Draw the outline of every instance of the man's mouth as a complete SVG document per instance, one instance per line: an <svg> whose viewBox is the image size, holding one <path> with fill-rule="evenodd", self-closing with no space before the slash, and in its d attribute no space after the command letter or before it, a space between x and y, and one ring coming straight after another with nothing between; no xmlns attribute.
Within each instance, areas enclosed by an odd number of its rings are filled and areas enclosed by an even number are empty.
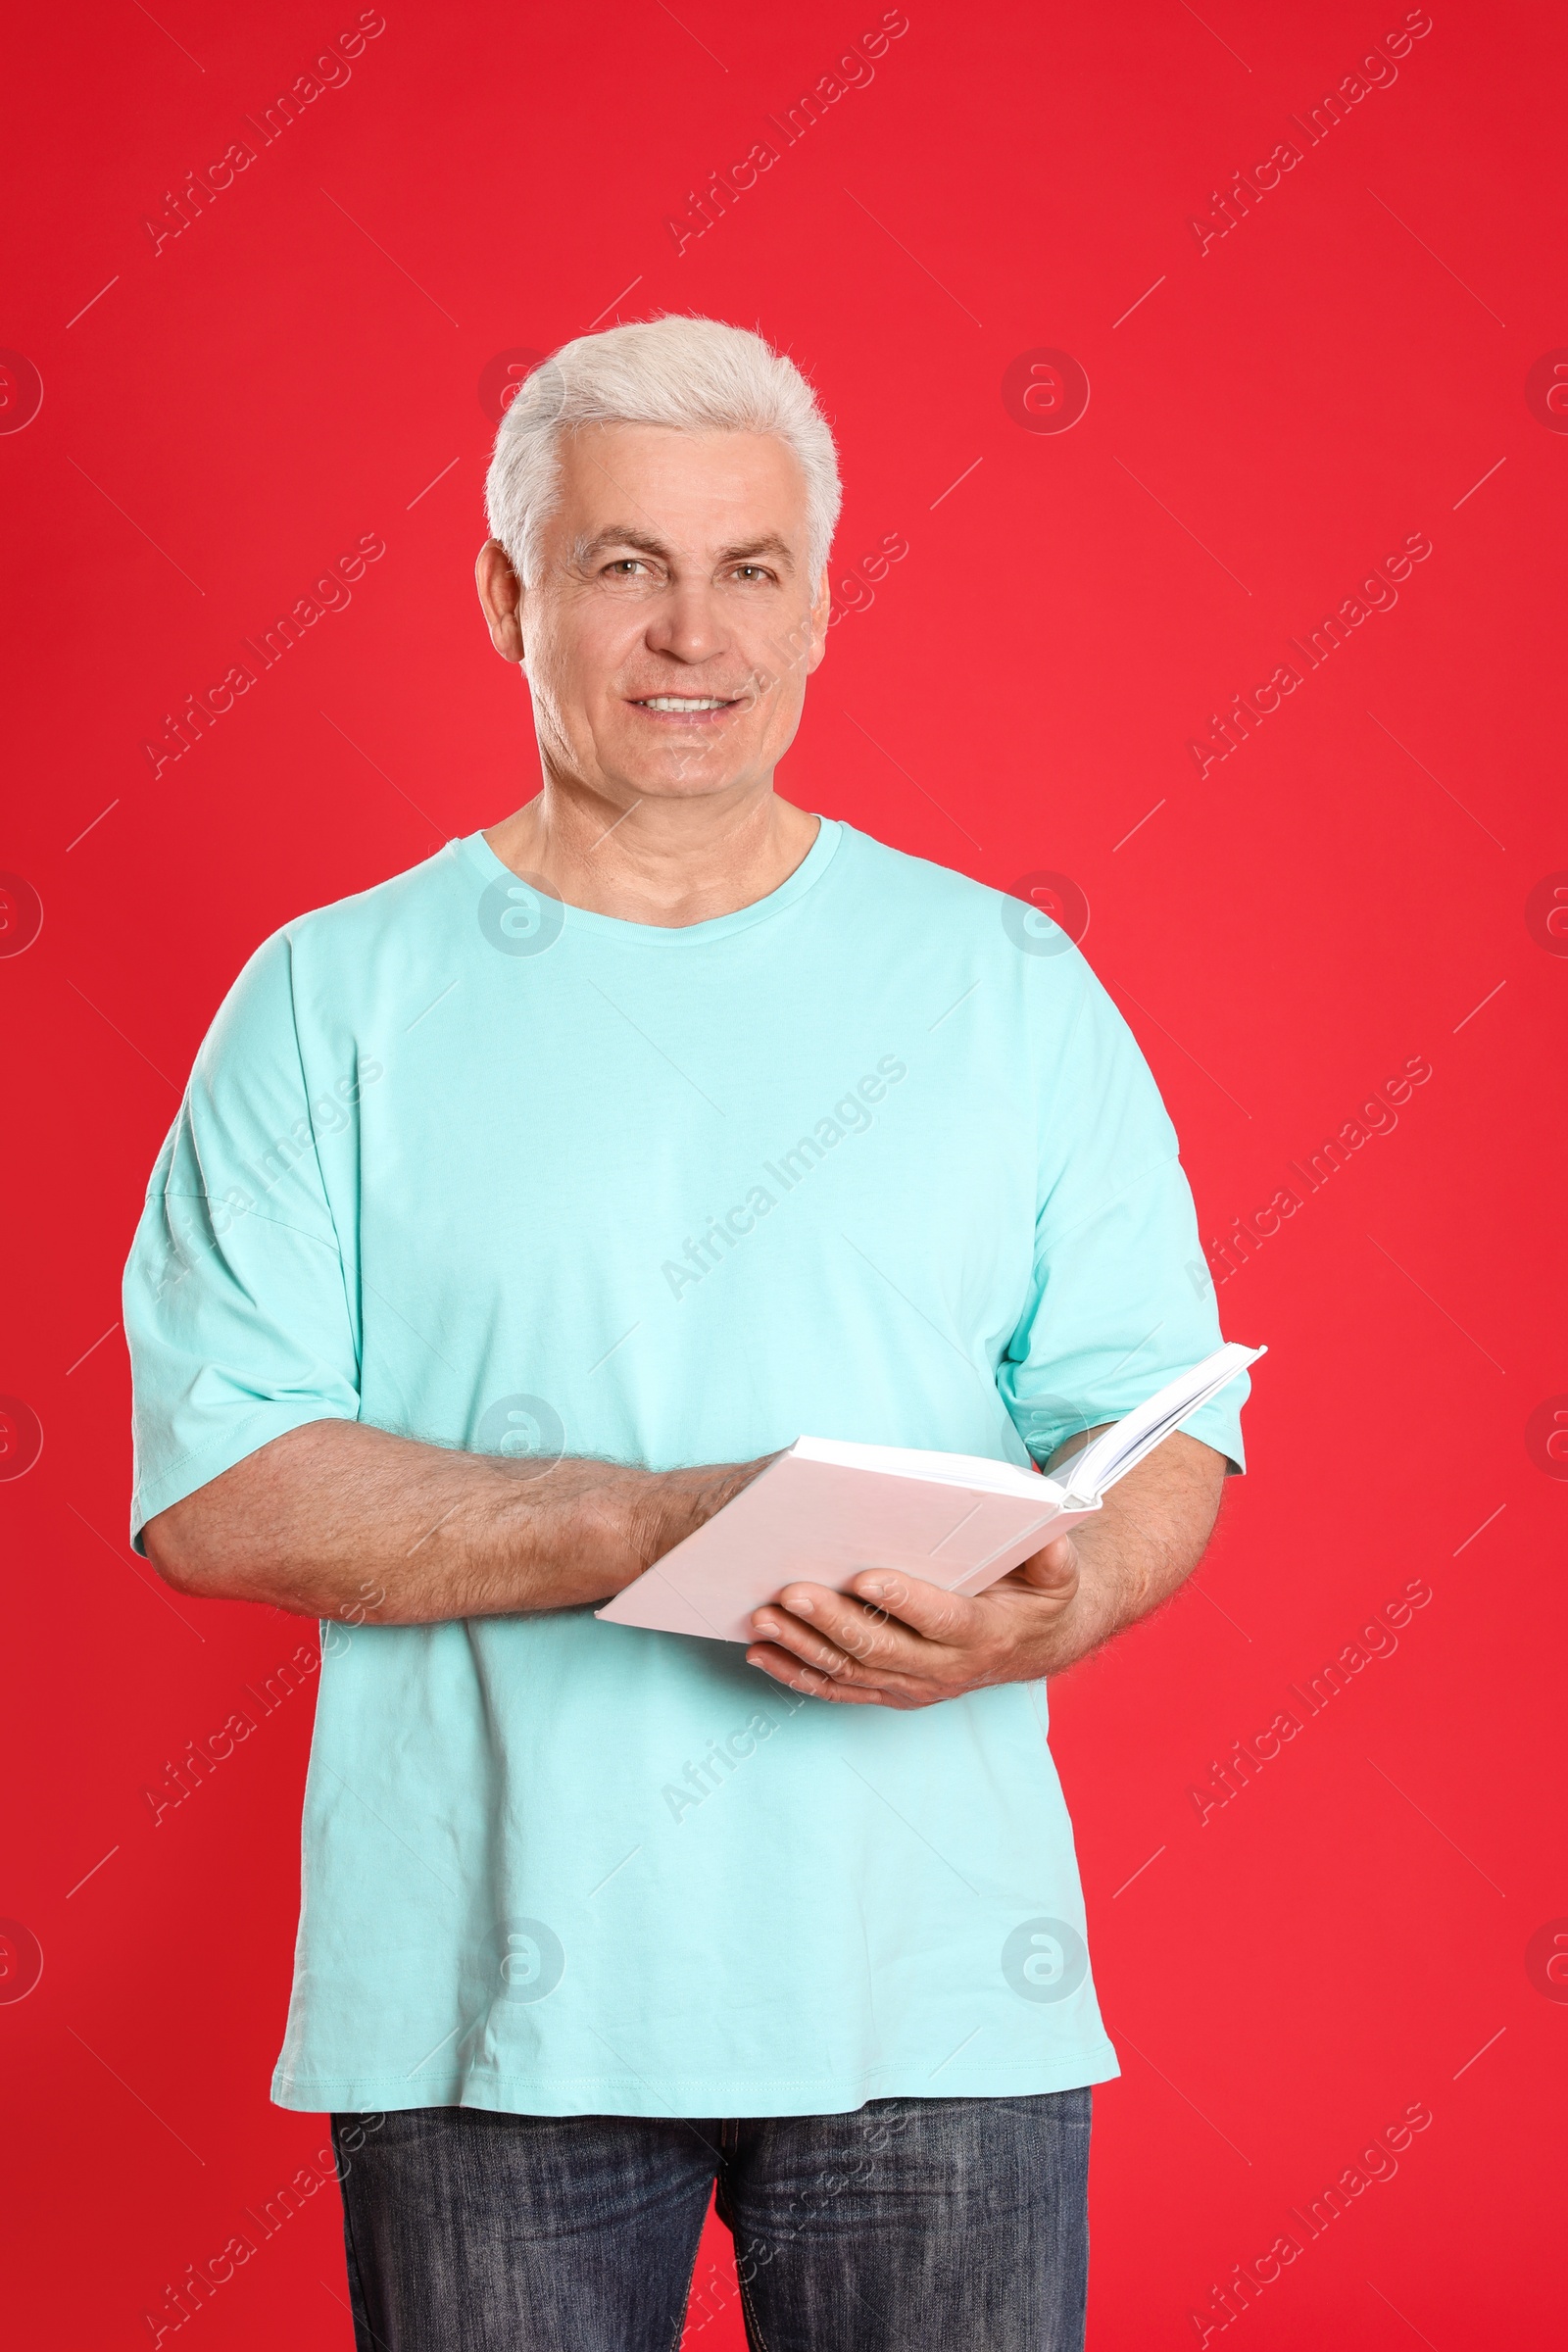
<svg viewBox="0 0 1568 2352"><path fill-rule="evenodd" d="M656 696L647 698L633 698L633 707L661 715L704 716L735 707L737 698Z"/></svg>

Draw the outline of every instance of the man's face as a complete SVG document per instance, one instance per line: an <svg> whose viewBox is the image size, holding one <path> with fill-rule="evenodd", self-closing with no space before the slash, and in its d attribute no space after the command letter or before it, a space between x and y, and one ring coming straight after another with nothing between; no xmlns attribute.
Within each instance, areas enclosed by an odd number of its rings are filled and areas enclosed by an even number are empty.
<svg viewBox="0 0 1568 2352"><path fill-rule="evenodd" d="M542 527L539 569L515 607L541 749L551 766L626 806L640 799L696 799L766 782L798 728L807 677L824 652L828 588L808 578L806 483L798 461L777 437L745 433L690 433L657 426L617 425L578 429L561 445L563 475L557 509ZM480 560L481 589L499 651L516 653L503 608L518 592L495 543Z"/></svg>

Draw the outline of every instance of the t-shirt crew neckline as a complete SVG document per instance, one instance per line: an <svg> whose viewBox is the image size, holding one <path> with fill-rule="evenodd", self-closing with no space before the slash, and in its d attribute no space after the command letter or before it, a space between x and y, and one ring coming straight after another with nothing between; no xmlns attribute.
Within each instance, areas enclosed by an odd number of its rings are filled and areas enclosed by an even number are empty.
<svg viewBox="0 0 1568 2352"><path fill-rule="evenodd" d="M840 847L846 828L838 821L818 815L816 837L803 860L778 888L756 902L718 917L684 926L649 925L612 917L564 902L564 928L631 948L663 951L704 946L723 940L779 914L810 891L823 878ZM456 844L462 854L475 858L495 877L522 878L492 850L481 829Z"/></svg>

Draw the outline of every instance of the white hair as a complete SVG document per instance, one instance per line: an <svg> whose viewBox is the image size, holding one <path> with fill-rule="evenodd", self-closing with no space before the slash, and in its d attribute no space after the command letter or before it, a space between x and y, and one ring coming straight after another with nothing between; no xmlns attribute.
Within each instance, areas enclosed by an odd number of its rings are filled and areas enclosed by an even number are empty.
<svg viewBox="0 0 1568 2352"><path fill-rule="evenodd" d="M811 389L793 362L753 332L707 318L668 315L570 340L522 381L503 417L485 480L488 524L525 586L537 572L540 526L554 509L561 481L560 444L564 435L589 423L655 424L683 430L772 433L792 451L805 474L808 504L808 571L813 587L827 561L842 499L834 439Z"/></svg>

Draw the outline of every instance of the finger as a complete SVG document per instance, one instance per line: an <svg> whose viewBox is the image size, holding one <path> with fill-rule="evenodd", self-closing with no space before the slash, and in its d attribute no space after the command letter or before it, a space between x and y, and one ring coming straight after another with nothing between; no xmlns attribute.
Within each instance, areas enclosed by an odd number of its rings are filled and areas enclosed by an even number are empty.
<svg viewBox="0 0 1568 2352"><path fill-rule="evenodd" d="M1079 1554L1070 1535L1064 1535L1055 1539L1026 1560L1012 1573L1018 1580L1043 1592L1068 1594L1076 1588L1079 1575Z"/></svg>
<svg viewBox="0 0 1568 2352"><path fill-rule="evenodd" d="M754 1613L752 1622L753 1638L769 1641L819 1671L844 1680L865 1682L878 1680L877 1667L869 1660L850 1653L812 1625L804 1623L791 1612L776 1605Z"/></svg>
<svg viewBox="0 0 1568 2352"><path fill-rule="evenodd" d="M841 1593L821 1586L806 1584L785 1587L778 1605L779 1613L819 1633L855 1663L877 1670L921 1672L921 1653L927 1646L922 1637L891 1615L887 1607L873 1607L853 1594Z"/></svg>
<svg viewBox="0 0 1568 2352"><path fill-rule="evenodd" d="M974 1599L900 1572L874 1569L860 1572L851 1580L851 1592L869 1605L882 1610L928 1642L960 1648L979 1637L984 1622Z"/></svg>
<svg viewBox="0 0 1568 2352"><path fill-rule="evenodd" d="M843 1683L807 1665L788 1651L773 1645L765 1644L748 1649L745 1661L786 1687L804 1695L854 1704L881 1704L883 1695L875 1688Z"/></svg>

